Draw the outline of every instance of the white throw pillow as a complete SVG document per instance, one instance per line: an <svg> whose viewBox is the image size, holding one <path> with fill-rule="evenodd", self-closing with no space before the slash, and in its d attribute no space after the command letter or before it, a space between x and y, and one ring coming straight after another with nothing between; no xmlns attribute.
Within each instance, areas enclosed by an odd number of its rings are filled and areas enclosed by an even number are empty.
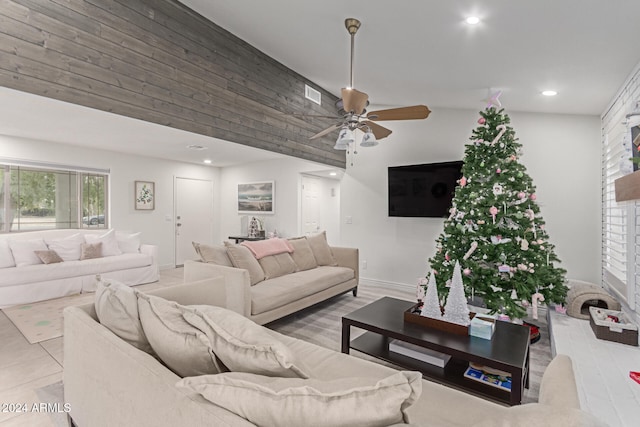
<svg viewBox="0 0 640 427"><path fill-rule="evenodd" d="M4 240L0 240L0 268L7 268L16 266L8 241L3 239Z"/></svg>
<svg viewBox="0 0 640 427"><path fill-rule="evenodd" d="M308 378L308 369L295 359L293 352L283 343L277 340L266 327L261 326L241 315L225 308L205 305L181 307L184 320L206 335L210 342L213 351L220 360L230 371L242 372L281 377Z"/></svg>
<svg viewBox="0 0 640 427"><path fill-rule="evenodd" d="M19 267L30 265L42 264L40 258L36 255L34 251L44 251L49 250L43 239L33 239L31 240L10 240L9 243L16 266Z"/></svg>
<svg viewBox="0 0 640 427"><path fill-rule="evenodd" d="M106 327L119 337L133 346L150 354L154 353L147 339L142 327L138 310L138 305L136 291L126 285L116 281L109 279L102 280L97 278L96 282L95 301L95 308L97 316L101 324Z"/></svg>
<svg viewBox="0 0 640 427"><path fill-rule="evenodd" d="M140 253L141 237L141 232L136 232L138 233L126 234L116 233L116 238L118 246L122 253Z"/></svg>
<svg viewBox="0 0 640 427"><path fill-rule="evenodd" d="M328 381L314 379L278 378L235 372L181 379L176 385L200 393L205 399L238 415L257 425L264 426L365 427L387 426L408 421L405 410L418 399L422 391L422 375L418 372L402 371L380 380L365 378L346 378Z"/></svg>
<svg viewBox="0 0 640 427"><path fill-rule="evenodd" d="M86 243L93 244L101 242L102 244L102 257L121 255L122 253L118 245L114 229L112 229L107 232L101 235L91 234L85 234L84 236Z"/></svg>
<svg viewBox="0 0 640 427"><path fill-rule="evenodd" d="M183 307L178 304L159 297L147 295L138 292L138 309L143 330L153 350L169 369L181 377L220 373L228 370L217 359L214 353L209 339L200 331L185 321L182 315Z"/></svg>
<svg viewBox="0 0 640 427"><path fill-rule="evenodd" d="M47 240L46 242L50 250L54 250L64 261L72 261L80 259L81 251L81 246L84 242L84 239L80 233L77 233L64 238L51 240Z"/></svg>

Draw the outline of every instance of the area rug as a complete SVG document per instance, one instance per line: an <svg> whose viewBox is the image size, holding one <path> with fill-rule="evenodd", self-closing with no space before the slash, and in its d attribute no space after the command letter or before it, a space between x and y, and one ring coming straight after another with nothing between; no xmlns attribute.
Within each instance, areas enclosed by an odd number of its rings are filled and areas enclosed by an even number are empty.
<svg viewBox="0 0 640 427"><path fill-rule="evenodd" d="M94 294L78 294L70 296L29 304L15 306L8 308L2 310L4 313L31 344L59 337L63 335L63 309L68 306L83 304L87 302L93 301Z"/></svg>
<svg viewBox="0 0 640 427"><path fill-rule="evenodd" d="M412 293L392 295L381 286L359 286L358 295L355 299L350 293L337 297L301 311L295 314L271 323L266 326L283 334L297 338L337 351L341 351L341 320L343 316L380 298L388 295L400 298L411 299ZM540 339L530 347L530 366L529 389L525 389L523 396L523 403L538 402L540 382L545 369L551 360L551 351L546 316L546 309L540 307L538 311L539 318L535 320L528 318L523 319L538 326L540 333ZM380 361L358 352L352 352L352 355L381 363ZM352 339L364 332L354 328L351 335Z"/></svg>

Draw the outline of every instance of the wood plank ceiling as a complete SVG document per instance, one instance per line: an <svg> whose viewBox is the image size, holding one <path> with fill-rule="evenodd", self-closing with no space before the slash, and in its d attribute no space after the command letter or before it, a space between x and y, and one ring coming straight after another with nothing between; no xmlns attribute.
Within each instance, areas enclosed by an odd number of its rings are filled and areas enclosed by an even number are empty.
<svg viewBox="0 0 640 427"><path fill-rule="evenodd" d="M289 112L334 115L336 97L178 2L170 0L0 0L0 85L22 91L267 150L344 168L345 152L333 150L334 135L309 142L308 137L329 125L326 121L312 122L284 115ZM323 107L303 97L305 83L322 92Z"/></svg>

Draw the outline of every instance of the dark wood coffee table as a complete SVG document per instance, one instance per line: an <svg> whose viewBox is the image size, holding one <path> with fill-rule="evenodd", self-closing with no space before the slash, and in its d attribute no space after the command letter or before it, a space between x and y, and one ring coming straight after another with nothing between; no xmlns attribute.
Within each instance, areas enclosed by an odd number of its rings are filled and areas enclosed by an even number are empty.
<svg viewBox="0 0 640 427"><path fill-rule="evenodd" d="M342 317L342 352L347 354L353 349L394 364L403 368L420 371L425 378L446 385L492 400L511 405L521 404L524 387L528 388L529 364L529 328L525 326L499 321L492 339L488 340L470 336L461 336L425 327L404 321L403 312L415 304L414 302L385 297ZM443 369L433 365L389 351L389 339L396 339L447 354L451 355L451 359ZM469 361L511 373L512 379L512 388L510 392L463 377ZM368 331L352 341L350 337L352 326Z"/></svg>

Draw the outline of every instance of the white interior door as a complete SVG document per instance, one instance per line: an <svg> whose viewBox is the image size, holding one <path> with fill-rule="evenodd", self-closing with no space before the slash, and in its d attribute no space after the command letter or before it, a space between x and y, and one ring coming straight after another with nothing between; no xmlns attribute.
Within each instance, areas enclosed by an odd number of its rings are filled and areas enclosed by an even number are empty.
<svg viewBox="0 0 640 427"><path fill-rule="evenodd" d="M176 195L175 200L175 263L177 267L183 265L185 260L198 258L192 245L193 241L209 245L213 245L213 182L209 180L202 180L176 177L175 182Z"/></svg>
<svg viewBox="0 0 640 427"><path fill-rule="evenodd" d="M301 227L303 235L309 235L315 233L320 230L321 200L321 183L319 179L308 176L302 176L302 192L301 215Z"/></svg>

